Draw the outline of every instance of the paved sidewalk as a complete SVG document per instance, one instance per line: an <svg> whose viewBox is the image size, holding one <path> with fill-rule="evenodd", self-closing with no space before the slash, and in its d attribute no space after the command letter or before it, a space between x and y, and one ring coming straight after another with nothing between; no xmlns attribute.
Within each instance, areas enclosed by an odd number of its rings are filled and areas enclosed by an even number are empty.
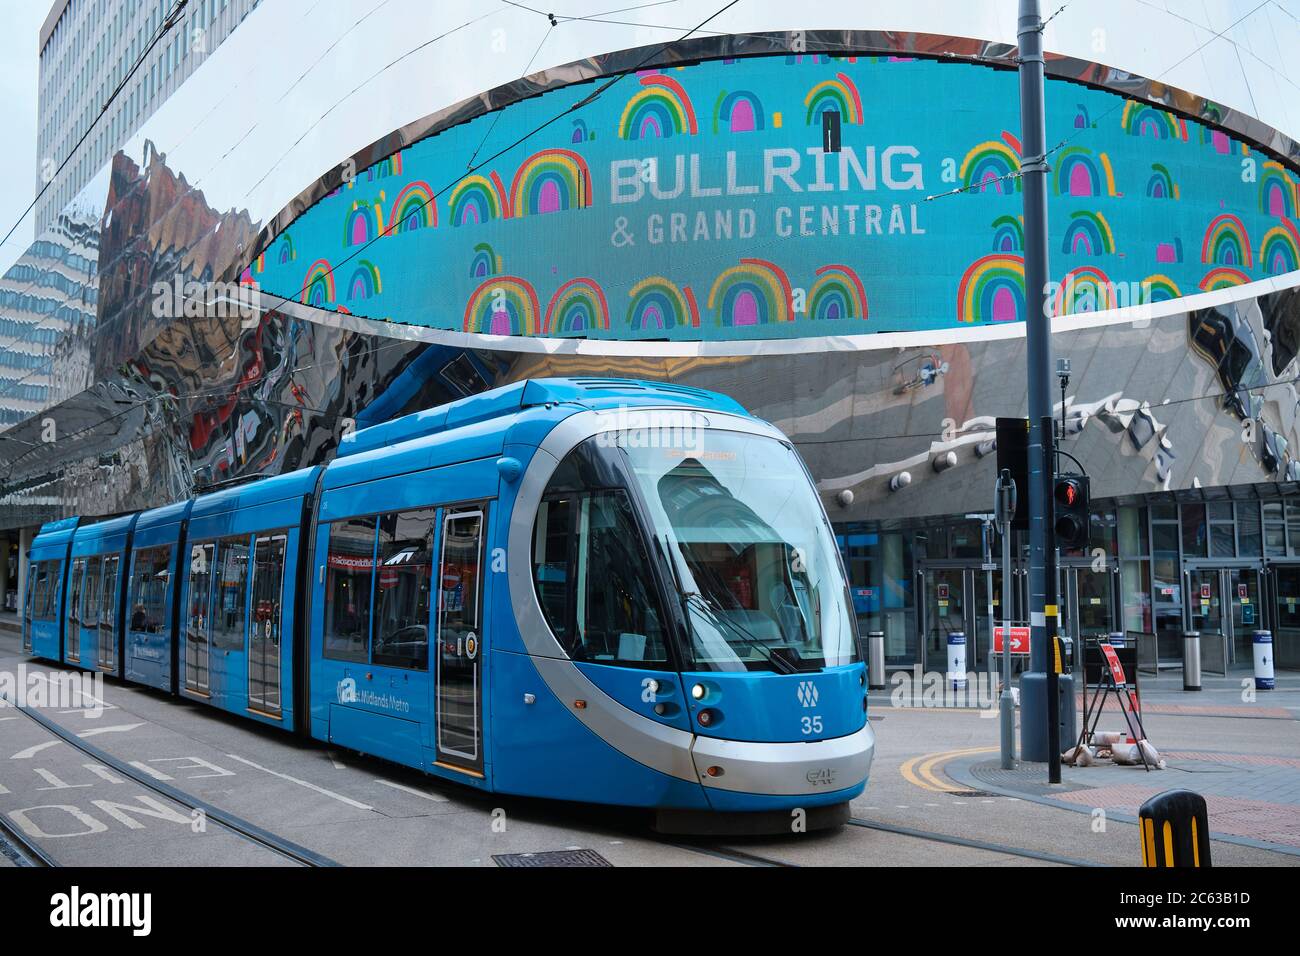
<svg viewBox="0 0 1300 956"><path fill-rule="evenodd" d="M1011 770L1001 770L993 732L984 738L995 746L936 755L918 769L922 776L942 788L941 775L970 792L963 796L1016 798L1058 809L1093 815L1101 809L1107 822L1135 823L1140 806L1152 795L1172 789L1189 789L1206 797L1212 832L1216 839L1300 857L1300 699L1300 672L1278 672L1274 691L1255 690L1251 671L1237 668L1225 676L1203 677L1201 692L1183 691L1181 671L1141 676L1141 697L1145 730L1167 764L1164 770L1146 771L1142 766L1128 767L1102 761L1089 768L1063 767L1061 785L1049 785L1047 764L1020 762ZM1112 695L1097 725L1099 730L1126 730L1125 720ZM1081 712L1084 702L1081 692L1075 703Z"/></svg>

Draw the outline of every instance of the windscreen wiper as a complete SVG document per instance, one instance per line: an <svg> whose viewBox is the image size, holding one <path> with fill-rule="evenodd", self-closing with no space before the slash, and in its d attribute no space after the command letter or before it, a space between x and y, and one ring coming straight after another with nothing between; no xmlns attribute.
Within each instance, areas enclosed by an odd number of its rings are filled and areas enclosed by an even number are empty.
<svg viewBox="0 0 1300 956"><path fill-rule="evenodd" d="M684 598L689 601L693 600L697 606L704 609L714 623L726 626L739 636L744 643L759 650L776 671L785 674L799 673L799 669L789 658L776 653L777 649L751 632L737 621L721 616L720 606L698 592L684 592Z"/></svg>

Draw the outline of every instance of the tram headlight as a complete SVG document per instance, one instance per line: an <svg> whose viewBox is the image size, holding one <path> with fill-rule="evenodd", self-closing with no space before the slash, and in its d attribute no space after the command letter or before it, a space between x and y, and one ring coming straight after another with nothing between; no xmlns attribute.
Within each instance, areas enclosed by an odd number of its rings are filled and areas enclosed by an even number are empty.
<svg viewBox="0 0 1300 956"><path fill-rule="evenodd" d="M692 686L691 692L692 698L698 701L703 699L706 695L707 691L703 684L698 683Z"/></svg>

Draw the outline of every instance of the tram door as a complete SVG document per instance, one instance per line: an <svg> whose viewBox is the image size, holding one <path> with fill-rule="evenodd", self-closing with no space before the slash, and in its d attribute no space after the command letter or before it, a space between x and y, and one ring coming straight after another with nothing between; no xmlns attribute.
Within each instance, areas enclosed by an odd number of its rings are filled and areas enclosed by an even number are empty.
<svg viewBox="0 0 1300 956"><path fill-rule="evenodd" d="M480 775L483 767L481 691L481 656L484 619L483 600L483 547L486 513L482 506L471 509L447 510L443 519L437 630L436 679L436 743L439 763Z"/></svg>

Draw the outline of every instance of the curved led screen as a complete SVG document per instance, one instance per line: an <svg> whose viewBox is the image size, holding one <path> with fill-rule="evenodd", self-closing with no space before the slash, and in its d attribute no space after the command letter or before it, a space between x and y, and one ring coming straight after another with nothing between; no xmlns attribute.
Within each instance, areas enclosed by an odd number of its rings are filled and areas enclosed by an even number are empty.
<svg viewBox="0 0 1300 956"><path fill-rule="evenodd" d="M626 76L588 102L604 81L575 84L504 108L424 139L357 174L291 223L244 273L264 290L325 309L426 327L505 335L671 340L780 338L961 328L1025 318L1016 74L963 62L806 55L712 61ZM1297 176L1269 156L1210 127L1108 92L1054 79L1047 83L1051 259L1058 315L1154 302L1300 269Z"/></svg>

